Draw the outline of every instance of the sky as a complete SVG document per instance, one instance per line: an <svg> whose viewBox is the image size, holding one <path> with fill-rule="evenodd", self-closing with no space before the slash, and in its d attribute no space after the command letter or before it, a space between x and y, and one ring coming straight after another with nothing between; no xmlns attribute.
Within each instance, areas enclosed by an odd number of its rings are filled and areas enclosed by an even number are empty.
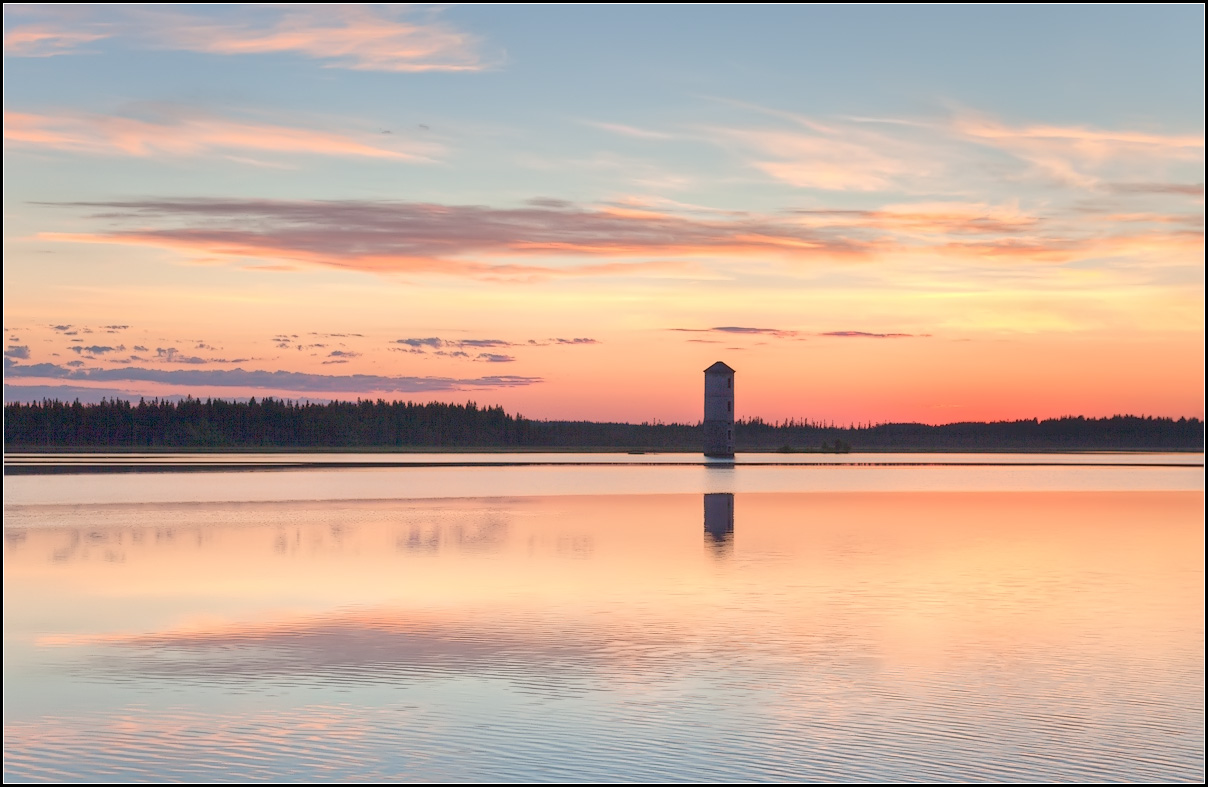
<svg viewBox="0 0 1208 787"><path fill-rule="evenodd" d="M1128 6L58 6L4 5L4 279L5 399L272 396L317 401L364 398L497 404L531 418L695 422L702 417L703 369L719 359L736 369L737 416L849 423L969 421L1124 414L1204 417L1204 19L1202 5Z"/></svg>

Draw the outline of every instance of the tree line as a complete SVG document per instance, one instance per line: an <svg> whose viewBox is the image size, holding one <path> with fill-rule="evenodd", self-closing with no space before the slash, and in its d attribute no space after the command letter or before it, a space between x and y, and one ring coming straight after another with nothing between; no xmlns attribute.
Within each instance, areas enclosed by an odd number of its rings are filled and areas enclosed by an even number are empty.
<svg viewBox="0 0 1208 787"><path fill-rule="evenodd" d="M342 448L583 448L641 450L699 450L704 435L700 423L628 423L534 420L507 413L501 406L361 400L353 402L308 403L269 398L242 402L188 397L182 400L106 400L94 405L47 400L37 403L12 403L4 405L4 450L75 448ZM1199 418L1179 419L1119 415L1108 418L1063 417L1054 419L956 423L936 426L913 423L891 423L842 426L799 420L768 422L758 418L741 419L735 423L735 444L738 451L985 450L1204 450L1204 424Z"/></svg>

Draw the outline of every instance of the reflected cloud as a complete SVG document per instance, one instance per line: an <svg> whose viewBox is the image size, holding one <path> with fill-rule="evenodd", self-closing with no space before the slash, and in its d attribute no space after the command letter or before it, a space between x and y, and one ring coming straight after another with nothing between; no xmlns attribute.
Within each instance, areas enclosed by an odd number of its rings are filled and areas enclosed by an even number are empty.
<svg viewBox="0 0 1208 787"><path fill-rule="evenodd" d="M627 631L564 621L548 626L477 619L452 619L422 612L387 610L354 610L310 617L171 630L153 633L39 638L41 648L82 648L73 671L82 680L142 684L148 681L239 686L254 681L296 686L321 684L354 685L404 684L416 681L465 676L514 683L530 691L562 697L583 691L615 669L632 667L636 661L657 662L682 639L675 633L656 635L644 631L638 644Z"/></svg>
<svg viewBox="0 0 1208 787"><path fill-rule="evenodd" d="M379 763L390 762L395 780L532 780L534 762L596 783L630 762L632 781L745 779L859 780L871 756L885 755L903 781L973 781L1022 774L1029 779L1188 781L1202 758L1203 492L1015 491L939 493L834 489L832 473L830 485L801 494L744 494L743 559L717 565L734 543L734 497L712 493L267 504L6 505L5 588L24 602L6 619L6 774L11 780L80 781L118 775L137 779L309 781L317 772L380 781ZM674 771L686 751L698 757L699 771ZM593 751L603 775L577 770ZM103 552L120 548L127 561L106 564ZM920 739L945 750L920 758ZM902 738L903 718L920 733ZM50 553L74 549L61 564Z"/></svg>

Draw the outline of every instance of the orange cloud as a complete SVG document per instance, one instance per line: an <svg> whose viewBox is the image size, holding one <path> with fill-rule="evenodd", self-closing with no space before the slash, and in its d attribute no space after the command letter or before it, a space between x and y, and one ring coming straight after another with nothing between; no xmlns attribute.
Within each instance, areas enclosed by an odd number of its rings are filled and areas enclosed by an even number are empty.
<svg viewBox="0 0 1208 787"><path fill-rule="evenodd" d="M58 115L6 112L4 134L6 145L45 148L80 153L140 156L192 156L232 150L411 160L423 160L427 157L418 151L407 151L385 146L377 138L362 140L347 134L236 120L158 106L150 119L104 115L62 114ZM435 152L435 148L429 145L425 152Z"/></svg>

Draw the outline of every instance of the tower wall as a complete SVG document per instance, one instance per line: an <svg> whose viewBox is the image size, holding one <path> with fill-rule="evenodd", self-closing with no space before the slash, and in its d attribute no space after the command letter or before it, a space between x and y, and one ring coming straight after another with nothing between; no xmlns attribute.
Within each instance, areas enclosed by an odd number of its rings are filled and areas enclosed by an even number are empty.
<svg viewBox="0 0 1208 787"><path fill-rule="evenodd" d="M705 372L704 409L704 453L708 456L731 457L734 453L733 433L734 429L735 401L734 372L722 364L720 369L712 367Z"/></svg>

